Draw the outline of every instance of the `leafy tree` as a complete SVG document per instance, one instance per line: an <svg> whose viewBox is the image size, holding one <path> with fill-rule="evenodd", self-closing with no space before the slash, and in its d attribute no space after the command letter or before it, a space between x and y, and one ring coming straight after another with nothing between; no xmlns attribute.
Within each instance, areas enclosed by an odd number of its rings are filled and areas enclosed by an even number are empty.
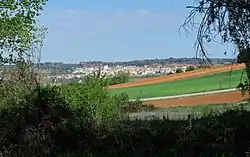
<svg viewBox="0 0 250 157"><path fill-rule="evenodd" d="M250 0L196 0L194 5L186 7L191 9L191 10L182 27L187 30L189 28L198 28L197 40L196 44L197 48L197 53L201 54L205 58L212 64L207 56L207 52L205 46L206 45L216 41L216 39L220 38L222 43L235 45L238 49L238 54L237 58L239 63L245 63L248 79L248 83L250 79L250 42L249 44L250 36L250 22L249 18L250 14ZM197 20L200 21L197 26Z"/></svg>
<svg viewBox="0 0 250 157"><path fill-rule="evenodd" d="M0 59L1 63L16 63L18 58L19 60L23 60L24 55L31 56L31 49L34 44L34 42L38 42L38 33L41 28L37 24L36 18L40 15L40 11L41 11L47 0L39 0L35 1L31 0L0 0L0 24L1 22L0 31Z"/></svg>
<svg viewBox="0 0 250 157"><path fill-rule="evenodd" d="M45 28L38 26L37 22L37 18L40 14L47 0L39 0L35 1L31 0L23 0L19 1L15 0L1 0L0 3L0 61L1 78L5 81L0 82L0 88L1 94L0 94L2 101L17 102L17 98L22 95L22 98L29 91L36 77L32 68L33 64L31 58L32 57L36 57L34 53L38 50L42 43L46 30ZM3 66L1 66L5 64L14 64L15 66L10 68L6 68Z"/></svg>

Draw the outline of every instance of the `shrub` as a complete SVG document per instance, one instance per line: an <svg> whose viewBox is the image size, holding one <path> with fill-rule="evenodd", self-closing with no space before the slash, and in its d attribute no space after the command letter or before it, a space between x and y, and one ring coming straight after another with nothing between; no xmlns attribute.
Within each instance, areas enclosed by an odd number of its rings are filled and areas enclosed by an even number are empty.
<svg viewBox="0 0 250 157"><path fill-rule="evenodd" d="M186 73L188 71L192 71L196 69L194 66L188 66L186 70Z"/></svg>
<svg viewBox="0 0 250 157"><path fill-rule="evenodd" d="M177 68L176 71L176 73L182 73L184 71L180 68Z"/></svg>
<svg viewBox="0 0 250 157"><path fill-rule="evenodd" d="M172 75L173 73L174 72L170 72L166 75Z"/></svg>
<svg viewBox="0 0 250 157"><path fill-rule="evenodd" d="M118 84L125 83L129 82L130 78L129 74L123 72L119 72L119 73L112 77L106 79L108 79L108 85L113 85Z"/></svg>
<svg viewBox="0 0 250 157"><path fill-rule="evenodd" d="M121 111L124 113L136 112L143 111L151 111L155 109L153 105L147 105L143 104L140 100L133 101L129 101L129 98L127 94L125 93L120 93L122 94L118 95L115 96L116 102L121 108Z"/></svg>
<svg viewBox="0 0 250 157"><path fill-rule="evenodd" d="M7 156L36 156L40 157L45 156L52 156L56 149L55 144L55 134L60 130L64 130L67 126L68 120L73 116L72 112L66 105L56 88L52 87L38 87L25 97L27 104L22 104L22 106L11 106L0 110L0 115L1 119L0 124L0 133L1 139L0 144L1 146L0 155Z"/></svg>
<svg viewBox="0 0 250 157"><path fill-rule="evenodd" d="M116 102L115 98L111 96L110 95L104 88L106 84L105 79L105 77L101 77L101 79L99 75L92 74L94 75L89 76L85 78L84 83L80 84L77 83L73 84L74 83L63 85L61 87L61 92L67 104L69 104L72 108L80 110L84 113L86 114L84 118L86 118L93 123L93 125L97 126L98 127L106 126L119 118L121 113L118 105Z"/></svg>

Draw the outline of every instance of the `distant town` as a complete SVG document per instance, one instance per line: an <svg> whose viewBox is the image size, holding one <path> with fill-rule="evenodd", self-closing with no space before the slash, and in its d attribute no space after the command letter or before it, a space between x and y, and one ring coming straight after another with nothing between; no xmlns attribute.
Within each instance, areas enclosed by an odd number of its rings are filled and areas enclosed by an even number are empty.
<svg viewBox="0 0 250 157"><path fill-rule="evenodd" d="M167 59L162 59L142 60L123 62L105 62L97 61L81 62L77 64L73 64L55 63L49 62L40 64L41 70L44 75L44 80L55 83L60 83L74 79L81 82L81 79L90 74L94 71L100 71L102 75L113 76L120 72L126 73L131 76L131 79L138 78L143 78L176 73L178 69L182 72L186 71L188 67L195 67L199 66L210 65L207 63L200 59L192 58L171 58ZM224 59L212 58L211 63L215 65L222 65L234 63L234 59Z"/></svg>

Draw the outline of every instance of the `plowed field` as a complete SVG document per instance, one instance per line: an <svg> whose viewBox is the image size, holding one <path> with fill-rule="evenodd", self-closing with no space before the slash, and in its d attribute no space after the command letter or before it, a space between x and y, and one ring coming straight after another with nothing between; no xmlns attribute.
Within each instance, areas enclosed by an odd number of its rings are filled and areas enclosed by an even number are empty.
<svg viewBox="0 0 250 157"><path fill-rule="evenodd" d="M144 102L144 104L151 104L157 107L170 107L187 106L192 106L206 104L218 104L231 103L238 102L247 98L248 96L248 94L246 94L243 98L240 91L236 91L234 92L223 93L207 95L200 96L188 97L175 99L171 99L152 101Z"/></svg>
<svg viewBox="0 0 250 157"><path fill-rule="evenodd" d="M200 69L188 72L176 74L165 76L156 77L152 78L148 78L139 80L132 82L121 84L110 86L106 89L114 89L130 87L146 85L150 84L154 84L166 82L171 82L173 81L185 79L198 77L200 76L204 76L216 73L225 72L227 71L240 69L244 68L244 64L233 64L235 65L219 66L213 68L201 69Z"/></svg>

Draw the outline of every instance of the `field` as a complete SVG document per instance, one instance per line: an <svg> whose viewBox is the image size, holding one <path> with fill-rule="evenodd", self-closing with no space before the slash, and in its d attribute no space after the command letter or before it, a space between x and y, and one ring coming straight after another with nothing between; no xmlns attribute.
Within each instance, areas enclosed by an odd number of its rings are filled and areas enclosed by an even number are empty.
<svg viewBox="0 0 250 157"><path fill-rule="evenodd" d="M165 96L169 96L182 94L197 93L207 91L217 90L224 89L235 88L239 83L242 75L243 69L239 69L241 70L233 70L233 71L217 73L199 77L180 80L172 82L168 82L156 84L151 84L140 86L131 87L112 90L109 91L113 94L118 94L124 92L128 94L131 100L132 99L149 98ZM243 79L247 76L243 75Z"/></svg>
<svg viewBox="0 0 250 157"><path fill-rule="evenodd" d="M204 76L217 73L230 71L231 70L236 70L244 68L244 64L235 64L233 65L219 66L217 67L205 69L201 69L193 71L182 73L172 75L156 77L150 78L142 79L127 83L109 86L107 89L113 90L114 89L126 88L131 87L139 86L153 84L157 84L167 82L171 82L179 80L188 79L197 77Z"/></svg>
<svg viewBox="0 0 250 157"><path fill-rule="evenodd" d="M192 97L188 97L175 99L169 99L152 101L142 102L145 104L151 104L155 106L156 107L170 107L189 106L194 106L202 104L220 104L231 103L235 103L244 100L248 98L248 94L247 94L242 97L242 95L240 91L234 91L236 92L221 93L217 94L205 95Z"/></svg>

